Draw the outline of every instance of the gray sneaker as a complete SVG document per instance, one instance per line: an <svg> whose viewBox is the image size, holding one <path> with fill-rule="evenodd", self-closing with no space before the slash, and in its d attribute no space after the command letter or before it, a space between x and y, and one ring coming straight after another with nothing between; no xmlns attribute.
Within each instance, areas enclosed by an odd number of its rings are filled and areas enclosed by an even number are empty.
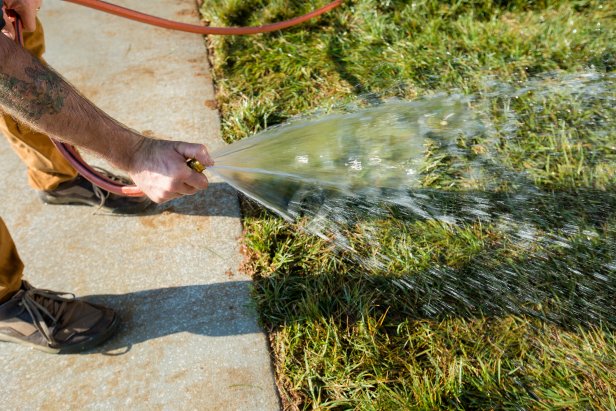
<svg viewBox="0 0 616 411"><path fill-rule="evenodd" d="M94 185L80 175L74 179L60 184L56 189L39 192L39 196L44 203L49 204L80 205L85 205L98 207L117 214L132 214L142 212L153 203L148 197L126 197L113 194ZM122 181L125 185L131 182L107 172L105 173L117 181Z"/></svg>
<svg viewBox="0 0 616 411"><path fill-rule="evenodd" d="M23 280L21 289L8 301L0 305L0 341L19 343L49 353L74 353L91 348L107 340L116 329L119 321L115 312L108 308L74 299L73 294L61 293L32 287L29 283Z"/></svg>

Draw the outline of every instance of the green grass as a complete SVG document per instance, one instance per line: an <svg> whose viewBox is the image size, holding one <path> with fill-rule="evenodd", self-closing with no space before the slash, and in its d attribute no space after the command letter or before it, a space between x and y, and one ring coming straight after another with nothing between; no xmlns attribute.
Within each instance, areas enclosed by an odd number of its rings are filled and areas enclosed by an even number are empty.
<svg viewBox="0 0 616 411"><path fill-rule="evenodd" d="M427 147L421 187L446 202L448 193L480 192L520 222L536 227L535 241L524 242L492 220L467 220L457 226L429 219L378 219L348 229L348 239L362 257L381 253L389 259L386 265L363 265L321 239L303 232L303 220L291 225L246 201L244 211L246 270L254 276L254 297L263 326L269 331L280 392L287 409L616 409L616 261L616 123L616 91L611 89L600 99L582 99L566 90L551 94L527 93L516 99L493 99L484 111L492 115L494 134L459 140L455 157L435 141ZM391 94L411 99L439 92L486 93L490 79L515 86L547 73L596 72L614 74L616 67L616 6L606 1L433 1L355 1L299 27L265 35L209 38L225 140L232 142L305 113L336 109L347 104L368 105ZM322 5L324 1L213 0L203 3L202 14L214 25L255 25L286 19ZM501 186L485 190L499 169L486 168L486 176L473 180L466 172L471 161L484 162L489 157L524 181L498 176ZM520 182L540 193L523 203L528 209L516 211L516 204L508 200ZM507 130L504 106L517 112L515 131ZM523 302L516 295L533 297Z"/></svg>

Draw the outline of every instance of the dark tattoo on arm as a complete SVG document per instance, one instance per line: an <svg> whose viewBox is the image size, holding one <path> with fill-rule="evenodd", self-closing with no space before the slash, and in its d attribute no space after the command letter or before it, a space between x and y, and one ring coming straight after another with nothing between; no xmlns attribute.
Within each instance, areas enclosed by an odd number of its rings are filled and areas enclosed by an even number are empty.
<svg viewBox="0 0 616 411"><path fill-rule="evenodd" d="M57 74L51 70L41 65L38 62L23 69L27 78L23 80L0 72L0 88L13 95L11 99L17 105L14 108L30 121L35 121L40 119L44 115L53 115L59 113L63 107L66 98L69 92Z"/></svg>

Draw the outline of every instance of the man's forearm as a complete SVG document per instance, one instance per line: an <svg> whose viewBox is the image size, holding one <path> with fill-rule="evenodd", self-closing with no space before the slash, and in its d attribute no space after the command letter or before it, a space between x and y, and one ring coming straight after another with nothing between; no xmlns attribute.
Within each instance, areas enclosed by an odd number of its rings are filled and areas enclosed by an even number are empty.
<svg viewBox="0 0 616 411"><path fill-rule="evenodd" d="M108 160L113 164L125 170L129 167L133 155L143 141L143 137L120 124L104 113L81 95L55 72L42 64L35 58L4 36L0 35L0 109L10 114L19 120L54 138L89 150Z"/></svg>

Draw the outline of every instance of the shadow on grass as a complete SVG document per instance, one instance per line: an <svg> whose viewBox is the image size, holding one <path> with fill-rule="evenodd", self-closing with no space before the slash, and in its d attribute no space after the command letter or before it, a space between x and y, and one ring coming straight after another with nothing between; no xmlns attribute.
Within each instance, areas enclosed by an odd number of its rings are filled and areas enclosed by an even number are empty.
<svg viewBox="0 0 616 411"><path fill-rule="evenodd" d="M382 99L378 94L373 92L349 69L343 57L344 53L342 50L343 46L340 40L337 36L330 36L328 44L327 53L341 79L345 81L352 86L355 94L357 96L366 103L373 105L377 105L382 103Z"/></svg>
<svg viewBox="0 0 616 411"><path fill-rule="evenodd" d="M338 265L339 272L311 273L296 267L287 272L276 272L269 276L258 278L255 283L257 303L264 322L271 330L290 323L330 318L347 325L368 316L379 318L386 313L388 323L397 324L405 320L438 320L454 317L469 319L487 316L527 316L552 323L566 329L597 326L616 330L616 195L610 191L581 190L574 192L560 192L521 196L483 193L450 193L434 191L420 193L426 207L439 203L438 210L424 210L428 214L446 213L465 223L481 221L482 224L496 226L504 221L512 224L507 228L509 236L515 244L515 252L509 252L513 246L498 239L453 266L439 259L438 243L433 248L434 259L427 268L408 273L391 267L399 266L388 253L385 267L375 268L365 265L361 259ZM405 222L427 221L403 209L397 216ZM475 204L490 204L483 208L481 218L464 213Z"/></svg>

